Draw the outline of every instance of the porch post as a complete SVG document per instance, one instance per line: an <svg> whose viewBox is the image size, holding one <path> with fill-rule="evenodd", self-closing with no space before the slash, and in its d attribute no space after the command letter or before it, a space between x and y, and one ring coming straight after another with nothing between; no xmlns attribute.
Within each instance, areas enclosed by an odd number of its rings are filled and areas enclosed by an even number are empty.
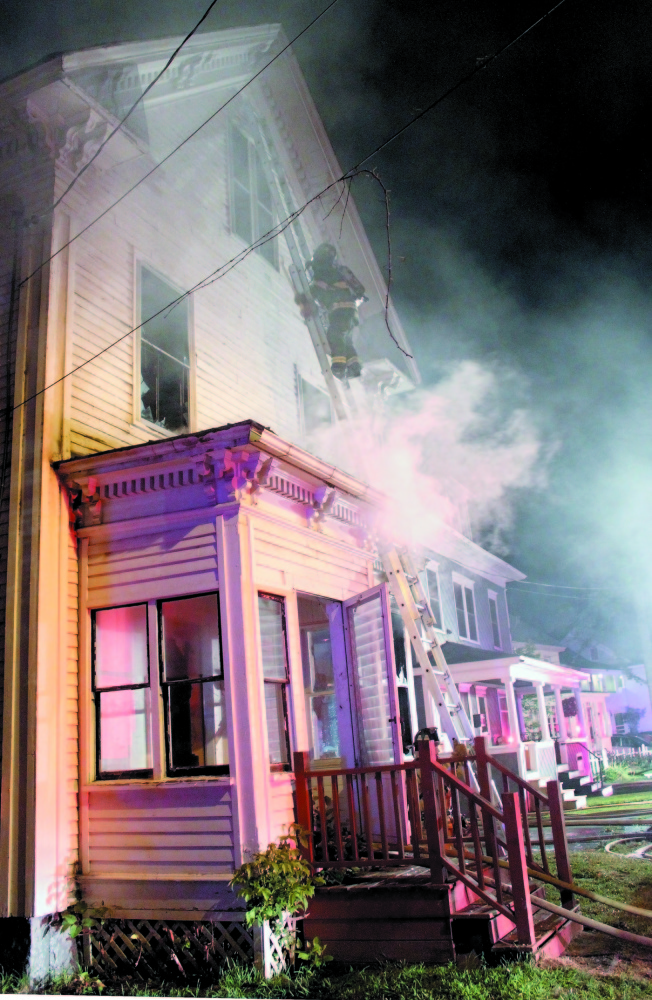
<svg viewBox="0 0 652 1000"><path fill-rule="evenodd" d="M502 794L502 800L506 842L516 924L517 943L535 951L536 941L525 850L522 817L517 792L508 792Z"/></svg>
<svg viewBox="0 0 652 1000"><path fill-rule="evenodd" d="M535 681L534 683L536 688L538 708L539 721L541 732L542 741L550 741L550 734L545 699L544 686L543 682Z"/></svg>
<svg viewBox="0 0 652 1000"><path fill-rule="evenodd" d="M527 738L527 734L524 720L522 700L523 700L523 696L515 693L516 705L519 728L519 733L521 741L525 742Z"/></svg>
<svg viewBox="0 0 652 1000"><path fill-rule="evenodd" d="M588 739L588 730L584 706L582 701L580 688L578 687L575 692L577 708L577 718L581 733L580 739Z"/></svg>
<svg viewBox="0 0 652 1000"><path fill-rule="evenodd" d="M505 682L506 704L508 713L508 717L510 729L510 734L513 738L516 744L521 742L518 716L514 691L513 680L509 676Z"/></svg>
<svg viewBox="0 0 652 1000"><path fill-rule="evenodd" d="M564 741L568 739L568 732L566 720L563 710L561 691L561 687L557 685L553 687L557 719L559 730L559 738Z"/></svg>
<svg viewBox="0 0 652 1000"><path fill-rule="evenodd" d="M429 864L432 881L437 884L444 884L447 880L447 870L441 859L445 852L445 831L446 817L438 814L438 804L434 783L437 779L431 765L437 761L437 751L435 741L421 740L417 744L417 754L421 777L421 790L423 799L425 824L429 858Z"/></svg>

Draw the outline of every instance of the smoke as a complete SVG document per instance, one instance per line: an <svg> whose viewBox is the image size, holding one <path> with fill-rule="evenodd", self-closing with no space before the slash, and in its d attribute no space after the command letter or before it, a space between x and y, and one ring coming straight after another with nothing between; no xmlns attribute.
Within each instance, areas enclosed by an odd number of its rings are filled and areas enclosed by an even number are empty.
<svg viewBox="0 0 652 1000"><path fill-rule="evenodd" d="M445 524L481 539L495 551L503 551L505 536L512 523L514 498L521 489L543 486L548 449L544 449L529 412L523 407L509 407L508 385L514 380L510 373L496 371L473 360L455 364L436 386L394 398L390 405L364 411L343 429L340 424L323 430L310 441L313 449L382 492L387 500L376 525L382 533L402 543L435 545Z"/></svg>

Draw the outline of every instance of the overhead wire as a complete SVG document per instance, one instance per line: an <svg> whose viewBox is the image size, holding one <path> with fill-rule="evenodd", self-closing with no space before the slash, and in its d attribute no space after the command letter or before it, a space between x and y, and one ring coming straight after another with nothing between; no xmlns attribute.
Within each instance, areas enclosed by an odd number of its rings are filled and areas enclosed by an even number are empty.
<svg viewBox="0 0 652 1000"><path fill-rule="evenodd" d="M14 406L14 411L31 401L94 361L151 321L197 291L219 280L261 246L280 235L310 206L339 184L352 180L357 174L373 172L362 169L362 165L392 142L470 79L514 45L562 5L566 0L561 1L489 57L484 58L481 65L476 64L475 69L460 80L393 134L355 165L346 171L248 246L145 320L130 329L93 356ZM59 248L20 283L22 285L120 203L147 178L224 109L335 5L339 0L332 1L300 32L218 109L151 170L87 226Z"/></svg>
<svg viewBox="0 0 652 1000"><path fill-rule="evenodd" d="M251 77L213 113L207 118L180 143L160 160L133 185L82 229L42 262L29 274L21 282L21 287L33 277L45 266L78 239L116 207L146 180L150 177L177 152L238 97L297 41L333 7L340 1L332 0L329 4L305 27Z"/></svg>
<svg viewBox="0 0 652 1000"><path fill-rule="evenodd" d="M194 35L207 18L218 0L212 0L200 19L173 52L162 69L147 86L127 112L110 133L101 143L93 155L83 166L71 181L63 192L49 208L37 217L40 219L52 214L70 192L79 179L92 165L107 145L126 122L141 102L170 68L183 48Z"/></svg>

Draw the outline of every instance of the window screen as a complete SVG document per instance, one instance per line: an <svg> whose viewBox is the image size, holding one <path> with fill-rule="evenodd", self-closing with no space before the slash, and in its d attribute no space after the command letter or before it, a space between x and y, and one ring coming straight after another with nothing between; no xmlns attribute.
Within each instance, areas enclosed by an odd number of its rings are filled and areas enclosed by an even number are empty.
<svg viewBox="0 0 652 1000"><path fill-rule="evenodd" d="M140 271L141 283L141 320L144 324L140 332L141 354L141 417L169 431L182 431L188 428L189 368L188 300L184 299L169 309L164 308L178 297L179 292L144 266Z"/></svg>
<svg viewBox="0 0 652 1000"><path fill-rule="evenodd" d="M186 772L228 773L228 749L223 674L221 656L218 595L214 593L160 602L159 613L162 660L162 683L165 701L168 773L172 775Z"/></svg>
<svg viewBox="0 0 652 1000"><path fill-rule="evenodd" d="M95 611L93 615L93 687L96 710L96 770L98 778L108 778L122 775L151 777L149 662L148 648L147 605L141 604Z"/></svg>

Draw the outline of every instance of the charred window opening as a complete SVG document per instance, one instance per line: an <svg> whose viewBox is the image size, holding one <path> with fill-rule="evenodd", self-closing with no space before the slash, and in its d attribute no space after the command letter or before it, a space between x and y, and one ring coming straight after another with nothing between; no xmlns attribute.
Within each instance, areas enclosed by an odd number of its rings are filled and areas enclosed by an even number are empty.
<svg viewBox="0 0 652 1000"><path fill-rule="evenodd" d="M140 336L141 370L141 417L169 431L182 432L188 428L189 384L189 321L188 302L186 298L169 309L164 308L178 297L178 291L145 267L140 271L140 311L142 326Z"/></svg>
<svg viewBox="0 0 652 1000"><path fill-rule="evenodd" d="M271 231L274 225L273 197L261 156L254 142L238 128L231 127L231 213L232 229L248 246ZM257 248L257 252L267 260L273 267L278 268L277 239L268 239Z"/></svg>
<svg viewBox="0 0 652 1000"><path fill-rule="evenodd" d="M305 434L310 435L327 426L331 426L333 421L331 401L327 393L316 387L299 375L298 380L298 390L300 402L302 428Z"/></svg>

